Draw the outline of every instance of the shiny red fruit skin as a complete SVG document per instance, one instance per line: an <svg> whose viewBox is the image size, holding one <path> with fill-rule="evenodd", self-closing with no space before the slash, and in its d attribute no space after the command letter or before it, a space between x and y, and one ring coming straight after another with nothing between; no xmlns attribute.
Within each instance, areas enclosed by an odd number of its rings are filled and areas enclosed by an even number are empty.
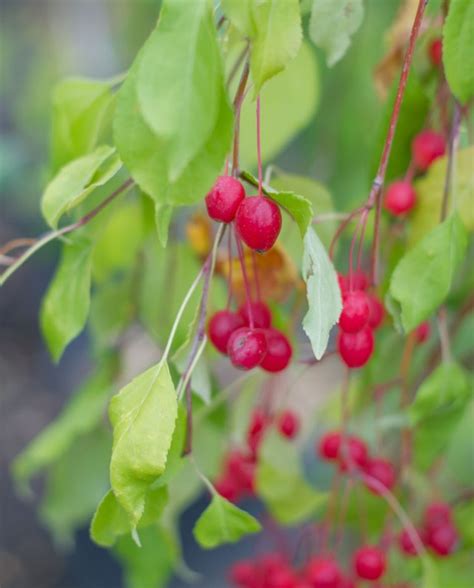
<svg viewBox="0 0 474 588"><path fill-rule="evenodd" d="M440 501L430 503L425 510L424 517L424 525L427 530L430 530L438 527L452 522L452 509L450 505Z"/></svg>
<svg viewBox="0 0 474 588"><path fill-rule="evenodd" d="M232 364L239 369L248 370L252 369L260 365L265 356L267 349L266 337L263 330L253 329L247 327L243 327L233 332L230 337L228 342L227 351Z"/></svg>
<svg viewBox="0 0 474 588"><path fill-rule="evenodd" d="M356 333L347 333L343 331L339 331L338 342L338 350L341 357L345 364L351 368L359 368L366 364L372 355L374 347L374 338L371 328L367 326Z"/></svg>
<svg viewBox="0 0 474 588"><path fill-rule="evenodd" d="M367 546L368 547L363 547L357 550L354 556L354 568L356 573L359 578L372 581L377 580L384 574L386 566L386 562L384 553L379 548Z"/></svg>
<svg viewBox="0 0 474 588"><path fill-rule="evenodd" d="M338 588L341 580L341 573L337 563L330 559L316 558L309 562L305 574L307 581L312 588Z"/></svg>
<svg viewBox="0 0 474 588"><path fill-rule="evenodd" d="M365 473L370 477L373 478L379 482L386 488L390 490L395 486L396 477L395 468L390 461L378 458L369 459L364 469ZM372 493L377 495L381 494L378 486L369 480L365 480L365 485Z"/></svg>
<svg viewBox="0 0 474 588"><path fill-rule="evenodd" d="M426 540L427 545L440 557L445 557L451 554L454 550L459 540L458 532L452 523L449 522L427 531Z"/></svg>
<svg viewBox="0 0 474 588"><path fill-rule="evenodd" d="M254 490L255 469L256 465L252 456L244 454L239 450L233 450L228 455L226 459L226 477L233 479L240 488L246 492L253 494Z"/></svg>
<svg viewBox="0 0 474 588"><path fill-rule="evenodd" d="M409 533L405 530L402 530L398 537L398 544L401 552L408 557L414 557L418 556L418 551L413 543Z"/></svg>
<svg viewBox="0 0 474 588"><path fill-rule="evenodd" d="M430 44L428 48L428 52L431 63L436 67L441 65L442 61L443 47L442 38L435 38Z"/></svg>
<svg viewBox="0 0 474 588"><path fill-rule="evenodd" d="M384 319L385 315L385 309L382 303L378 297L374 294L368 294L369 310L369 319L368 324L371 329L374 330L378 329L381 325Z"/></svg>
<svg viewBox="0 0 474 588"><path fill-rule="evenodd" d="M320 457L324 460L337 460L338 458L342 437L341 433L337 431L333 432L329 432L324 434L320 440L318 447L318 453Z"/></svg>
<svg viewBox="0 0 474 588"><path fill-rule="evenodd" d="M219 176L212 189L207 195L205 199L207 210L209 215L212 219L220 222L229 223L233 221L240 205L245 196L245 191L243 185L236 179L231 176Z"/></svg>
<svg viewBox="0 0 474 588"><path fill-rule="evenodd" d="M387 189L384 201L384 208L394 216L402 216L408 213L415 206L416 200L416 193L411 183L404 181L398 181L391 184Z"/></svg>
<svg viewBox="0 0 474 588"><path fill-rule="evenodd" d="M252 316L255 329L256 328L261 328L265 329L270 327L272 318L270 309L268 307L263 301L256 301L255 302L245 303L239 307L238 312L246 326L250 326L249 305Z"/></svg>
<svg viewBox="0 0 474 588"><path fill-rule="evenodd" d="M343 308L339 320L339 325L342 330L347 333L355 333L361 330L367 323L369 319L370 310L367 295L362 290L354 290L343 295Z"/></svg>
<svg viewBox="0 0 474 588"><path fill-rule="evenodd" d="M345 439L341 438L341 444L338 456L340 471L347 471L354 468L365 468L367 464L369 456L367 446L363 440L355 436L351 436Z"/></svg>
<svg viewBox="0 0 474 588"><path fill-rule="evenodd" d="M283 371L290 363L292 356L292 347L285 335L276 329L267 329L265 332L267 343L267 352L261 364L261 368L268 372L274 373Z"/></svg>
<svg viewBox="0 0 474 588"><path fill-rule="evenodd" d="M293 411L287 410L281 414L278 423L278 429L281 434L285 437L289 439L293 439L298 434L300 427L300 419Z"/></svg>
<svg viewBox="0 0 474 588"><path fill-rule="evenodd" d="M415 163L420 170L427 170L434 161L445 154L446 146L443 136L430 130L426 130L419 133L412 142L412 152Z"/></svg>
<svg viewBox="0 0 474 588"><path fill-rule="evenodd" d="M209 339L217 350L224 354L227 354L227 347L229 339L233 332L245 325L245 323L241 316L228 310L221 310L214 314L209 321L208 326L208 331Z"/></svg>
<svg viewBox="0 0 474 588"><path fill-rule="evenodd" d="M237 232L247 246L252 249L261 252L268 251L275 243L281 230L282 220L281 212L277 204L270 199L264 196L250 196L243 200L238 209L235 220Z"/></svg>

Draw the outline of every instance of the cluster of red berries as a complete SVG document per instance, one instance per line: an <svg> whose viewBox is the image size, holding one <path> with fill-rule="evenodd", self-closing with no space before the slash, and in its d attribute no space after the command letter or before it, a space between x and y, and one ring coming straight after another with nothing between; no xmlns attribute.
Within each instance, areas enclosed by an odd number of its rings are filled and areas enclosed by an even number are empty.
<svg viewBox="0 0 474 588"><path fill-rule="evenodd" d="M446 146L443 136L431 130L424 130L415 137L412 144L412 157L415 164L421 172L425 172L431 165L434 161L445 154ZM416 203L416 192L411 182L406 180L399 180L392 183L387 189L384 204L386 210L395 216L404 216L413 209Z"/></svg>
<svg viewBox="0 0 474 588"><path fill-rule="evenodd" d="M225 175L219 177L205 199L207 210L210 217L219 222L230 223L235 221L235 227L239 236L249 248L261 252L269 250L275 243L281 230L282 220L281 212L277 204L267 196L259 195L246 197L244 187L235 177Z"/></svg>
<svg viewBox="0 0 474 588"><path fill-rule="evenodd" d="M354 553L352 561L352 569L350 575L344 573L335 559L330 556L313 556L303 568L297 569L283 556L279 554L269 554L255 560L245 560L237 562L231 569L230 578L233 584L239 588L355 588L357 580L376 581L384 575L386 568L386 559L383 551L376 547L370 546L363 546Z"/></svg>
<svg viewBox="0 0 474 588"><path fill-rule="evenodd" d="M294 439L300 430L300 419L293 411L287 409L275 417L258 408L252 412L246 436L246 446L241 449L234 448L225 456L223 471L215 484L215 488L221 496L233 502L238 502L242 497L254 495L255 491L254 483L256 466L258 461L258 451L265 434L270 426L275 426L281 435L288 439Z"/></svg>
<svg viewBox="0 0 474 588"><path fill-rule="evenodd" d="M354 435L349 435L345 436L339 431L331 431L323 435L316 448L317 453L321 459L332 462L337 463L340 471L345 472L349 470L358 470L368 477L364 481L367 488L374 494L381 494L379 484L388 490L392 490L396 482L396 473L393 464L388 460L378 457L371 457L366 444L363 440Z"/></svg>
<svg viewBox="0 0 474 588"><path fill-rule="evenodd" d="M368 281L364 273L355 273L349 278L339 275L339 281L343 302L343 308L339 320L338 352L341 358L349 368L359 368L366 364L372 355L374 348L374 340L373 331L381 325L385 313L383 305L376 295L367 293Z"/></svg>
<svg viewBox="0 0 474 588"><path fill-rule="evenodd" d="M445 557L451 554L454 550L459 540L459 535L453 520L452 509L448 504L441 502L433 502L425 510L421 527L417 532L424 545L440 557ZM411 538L410 534L405 530L400 533L398 540L399 547L402 553L410 558L419 555L418 551Z"/></svg>

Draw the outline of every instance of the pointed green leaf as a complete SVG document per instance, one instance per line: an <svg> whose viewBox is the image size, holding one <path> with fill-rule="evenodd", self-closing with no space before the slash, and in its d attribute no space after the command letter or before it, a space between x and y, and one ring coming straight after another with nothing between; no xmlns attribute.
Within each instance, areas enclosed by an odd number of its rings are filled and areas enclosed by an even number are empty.
<svg viewBox="0 0 474 588"><path fill-rule="evenodd" d="M46 188L42 198L41 207L44 218L52 228L56 228L61 216L77 206L98 187L103 185L118 173L122 165L118 156L114 155L115 148L104 145L97 148L94 152L74 160L63 167L51 181Z"/></svg>
<svg viewBox="0 0 474 588"><path fill-rule="evenodd" d="M244 36L251 38L255 36L254 13L254 8L255 0L221 0L221 6L224 13L231 22L240 32Z"/></svg>
<svg viewBox="0 0 474 588"><path fill-rule="evenodd" d="M218 495L214 495L210 504L198 519L193 530L193 534L200 545L206 549L210 549L226 543L234 543L240 540L245 535L259 532L261 527L258 521L252 516Z"/></svg>
<svg viewBox="0 0 474 588"><path fill-rule="evenodd" d="M391 277L390 284L390 295L400 305L402 325L407 333L429 317L444 300L449 292L455 270L463 258L467 243L466 230L457 213L453 213L447 220L440 224L428 234L410 251L400 260Z"/></svg>
<svg viewBox="0 0 474 588"><path fill-rule="evenodd" d="M470 0L451 0L443 31L443 61L447 80L454 95L463 103L468 102L474 95L474 68L472 64L472 58L474 51L474 3Z"/></svg>
<svg viewBox="0 0 474 588"><path fill-rule="evenodd" d="M136 527L144 512L146 494L151 484L164 472L171 443L177 415L177 401L176 394L167 364L161 362L139 375L120 391L111 401L109 413L113 428L114 438L110 472L112 489L118 501L128 514L133 527Z"/></svg>
<svg viewBox="0 0 474 588"><path fill-rule="evenodd" d="M346 53L351 43L351 38L359 28L362 22L364 13L364 8L362 0L313 0L313 6L310 19L309 34L314 43L325 51L328 66L332 66L338 62Z"/></svg>
<svg viewBox="0 0 474 588"><path fill-rule="evenodd" d="M90 301L91 267L92 245L86 241L77 241L64 244L59 265L43 300L40 315L41 330L54 360L58 362L67 344L80 333L85 325L89 311Z"/></svg>
<svg viewBox="0 0 474 588"><path fill-rule="evenodd" d="M309 228L304 239L303 270L303 278L306 283L309 309L303 321L303 328L310 340L315 358L320 359L326 350L331 329L338 322L342 307L341 295L336 272L323 245L313 228Z"/></svg>
<svg viewBox="0 0 474 588"><path fill-rule="evenodd" d="M173 206L165 204L156 203L155 212L155 219L157 232L160 243L162 247L166 247L168 240L169 227L171 222L173 211Z"/></svg>

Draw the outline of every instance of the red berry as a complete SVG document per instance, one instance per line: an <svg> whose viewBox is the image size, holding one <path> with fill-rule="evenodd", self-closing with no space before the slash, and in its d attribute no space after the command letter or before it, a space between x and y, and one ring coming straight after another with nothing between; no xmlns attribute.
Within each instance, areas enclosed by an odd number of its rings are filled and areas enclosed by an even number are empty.
<svg viewBox="0 0 474 588"><path fill-rule="evenodd" d="M433 529L427 530L427 543L436 554L442 557L447 556L453 552L459 540L458 534L456 529L452 523L446 523Z"/></svg>
<svg viewBox="0 0 474 588"><path fill-rule="evenodd" d="M413 542L409 533L405 530L403 530L398 537L398 544L401 552L405 555L409 557L413 557L418 555L418 552Z"/></svg>
<svg viewBox="0 0 474 588"><path fill-rule="evenodd" d="M361 330L368 322L370 313L369 304L366 294L362 290L348 291L343 297L343 308L339 320L340 328L347 333L355 333Z"/></svg>
<svg viewBox="0 0 474 588"><path fill-rule="evenodd" d="M211 341L215 348L223 354L227 354L227 347L229 339L232 333L238 329L244 326L244 322L241 316L228 310L221 310L214 314L209 321L208 326L208 334Z"/></svg>
<svg viewBox="0 0 474 588"><path fill-rule="evenodd" d="M385 314L385 310L383 304L375 294L368 294L369 310L369 326L372 330L376 330L382 323L384 319Z"/></svg>
<svg viewBox="0 0 474 588"><path fill-rule="evenodd" d="M414 207L416 200L416 193L410 182L402 181L398 181L391 184L388 188L386 192L384 203L385 209L395 216L401 216L406 214Z"/></svg>
<svg viewBox="0 0 474 588"><path fill-rule="evenodd" d="M292 411L287 410L281 414L278 423L278 428L281 434L287 438L292 439L298 434L300 426L300 421L298 416Z"/></svg>
<svg viewBox="0 0 474 588"><path fill-rule="evenodd" d="M257 409L253 412L247 433L247 441L249 448L254 456L256 455L264 434L271 421L269 417L260 409Z"/></svg>
<svg viewBox="0 0 474 588"><path fill-rule="evenodd" d="M430 44L428 48L428 52L430 60L433 65L437 67L437 66L441 65L442 61L443 46L441 38L435 38Z"/></svg>
<svg viewBox="0 0 474 588"><path fill-rule="evenodd" d="M345 471L359 467L363 468L367 465L368 457L368 450L364 441L358 437L352 436L351 437L341 438L341 443L338 457L340 470Z"/></svg>
<svg viewBox="0 0 474 588"><path fill-rule="evenodd" d="M431 326L429 322L425 321L418 326L415 331L415 338L418 344L424 343L430 336L431 334Z"/></svg>
<svg viewBox="0 0 474 588"><path fill-rule="evenodd" d="M337 563L330 559L315 558L309 562L305 573L307 580L312 588L338 588L341 577L341 573L337 564Z"/></svg>
<svg viewBox="0 0 474 588"><path fill-rule="evenodd" d="M412 146L412 152L415 163L423 171L429 168L432 163L438 158L444 155L446 150L445 141L442 135L426 129L418 134L413 141Z"/></svg>
<svg viewBox="0 0 474 588"><path fill-rule="evenodd" d="M366 546L357 550L354 556L354 566L356 574L359 578L372 581L377 580L384 574L386 566L385 554L379 549L375 547Z"/></svg>
<svg viewBox="0 0 474 588"><path fill-rule="evenodd" d="M273 571L270 575L266 576L265 588L297 588L297 580L294 574L291 569L287 567L283 567L283 568Z"/></svg>
<svg viewBox="0 0 474 588"><path fill-rule="evenodd" d="M452 510L450 505L446 503L437 501L430 504L426 509L424 515L424 524L427 530L430 530L438 527L452 522Z"/></svg>
<svg viewBox="0 0 474 588"><path fill-rule="evenodd" d="M342 295L350 290L366 290L369 284L369 279L365 273L361 271L352 272L352 276L340 274L338 274L338 279Z"/></svg>
<svg viewBox="0 0 474 588"><path fill-rule="evenodd" d="M266 329L265 333L267 344L267 352L260 366L266 371L271 372L278 372L282 371L287 367L291 360L292 354L292 347L285 335L276 329Z"/></svg>
<svg viewBox="0 0 474 588"><path fill-rule="evenodd" d="M249 305L252 316L254 327L257 328L261 328L265 329L270 327L271 323L271 311L265 303L260 301L245 303L239 308L238 312L243 320L245 325L250 326Z"/></svg>
<svg viewBox="0 0 474 588"><path fill-rule="evenodd" d="M390 490L394 487L396 478L395 469L391 462L379 458L375 458L369 460L364 469L365 473L371 478L376 480L386 488ZM366 480L365 485L373 494L381 494L378 485L370 480Z"/></svg>
<svg viewBox="0 0 474 588"><path fill-rule="evenodd" d="M264 331L255 329L250 329L247 327L243 327L233 332L229 338L227 350L229 357L233 365L239 369L248 370L255 368L261 363L266 353L267 348L266 339Z"/></svg>
<svg viewBox="0 0 474 588"><path fill-rule="evenodd" d="M214 220L226 223L229 223L234 220L238 208L245 196L245 191L243 185L236 179L231 176L219 176L212 189L207 195L205 199L207 210L210 217Z"/></svg>
<svg viewBox="0 0 474 588"><path fill-rule="evenodd" d="M224 498L232 502L237 502L240 498L242 493L240 488L238 484L235 480L228 476L221 476L214 484L216 491Z"/></svg>
<svg viewBox="0 0 474 588"><path fill-rule="evenodd" d="M324 434L320 440L318 447L318 453L320 457L324 460L336 460L338 457L341 444L342 437L340 432L336 431L334 432L329 432Z"/></svg>
<svg viewBox="0 0 474 588"><path fill-rule="evenodd" d="M251 588L254 584L255 573L256 573L255 565L252 561L248 560L243 560L235 563L232 567L230 571L230 578L233 583L240 588Z"/></svg>
<svg viewBox="0 0 474 588"><path fill-rule="evenodd" d="M372 355L374 347L374 338L371 328L367 326L356 333L348 333L341 331L339 332L338 345L339 354L346 365L351 368L359 368L366 364Z"/></svg>
<svg viewBox="0 0 474 588"><path fill-rule="evenodd" d="M282 218L280 210L277 204L269 198L262 196L252 196L244 199L238 209L236 216L236 227L240 236L249 248L263 252L269 250L274 244L277 239L281 229L282 222Z"/></svg>
<svg viewBox="0 0 474 588"><path fill-rule="evenodd" d="M356 585L354 580L348 577L343 577L340 582L338 586L338 588L356 588Z"/></svg>
<svg viewBox="0 0 474 588"><path fill-rule="evenodd" d="M252 494L254 493L255 462L250 455L245 455L239 450L233 450L228 455L226 459L226 476L234 480L236 485L237 485L243 490Z"/></svg>

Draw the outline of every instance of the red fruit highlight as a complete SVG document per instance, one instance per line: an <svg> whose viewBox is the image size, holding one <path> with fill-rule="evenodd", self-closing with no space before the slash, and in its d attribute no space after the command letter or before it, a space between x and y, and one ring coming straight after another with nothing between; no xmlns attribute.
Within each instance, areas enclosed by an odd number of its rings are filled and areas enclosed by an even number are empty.
<svg viewBox="0 0 474 588"><path fill-rule="evenodd" d="M291 360L292 354L292 347L285 335L276 329L266 329L265 333L267 344L267 352L260 366L266 371L274 373L283 371L287 367Z"/></svg>
<svg viewBox="0 0 474 588"><path fill-rule="evenodd" d="M334 432L329 432L323 435L320 440L317 450L320 457L324 460L337 460L341 444L342 436L340 432L336 431Z"/></svg>
<svg viewBox="0 0 474 588"><path fill-rule="evenodd" d="M265 329L270 327L272 318L270 309L268 307L264 302L256 301L255 302L245 303L238 309L238 313L243 320L246 326L250 326L249 305L252 316L255 329L256 328L261 328Z"/></svg>
<svg viewBox="0 0 474 588"><path fill-rule="evenodd" d="M411 183L404 181L398 181L391 184L388 188L386 192L384 203L386 210L395 216L402 216L409 212L414 206L416 202L416 193Z"/></svg>
<svg viewBox="0 0 474 588"><path fill-rule="evenodd" d="M245 191L243 185L236 179L231 176L219 176L212 189L207 195L205 199L207 210L209 215L212 219L220 222L229 223L234 220L237 211L242 201L245 197Z"/></svg>
<svg viewBox="0 0 474 588"><path fill-rule="evenodd" d="M419 133L412 142L412 154L415 162L419 169L426 171L434 161L445 154L446 148L445 141L442 135L439 134L430 130L426 130Z"/></svg>
<svg viewBox="0 0 474 588"><path fill-rule="evenodd" d="M343 295L343 308L339 320L339 325L342 330L347 333L355 333L361 330L368 322L370 312L369 303L365 292L358 290L354 290Z"/></svg>
<svg viewBox="0 0 474 588"><path fill-rule="evenodd" d="M227 351L232 364L239 369L248 370L255 368L261 363L267 351L267 347L265 334L262 330L252 329L243 327L233 332L230 337L228 342Z"/></svg>
<svg viewBox="0 0 474 588"><path fill-rule="evenodd" d="M227 355L227 346L232 333L245 325L244 321L240 315L227 310L221 310L214 314L209 321L208 326L208 332L209 338L216 349L222 353Z"/></svg>
<svg viewBox="0 0 474 588"><path fill-rule="evenodd" d="M378 458L374 458L369 460L364 469L365 473L371 478L376 480L386 488L390 490L395 486L396 477L395 468L390 461ZM381 492L377 484L366 479L365 483L366 487L373 493L379 495Z"/></svg>
<svg viewBox="0 0 474 588"><path fill-rule="evenodd" d="M298 433L300 428L300 419L293 411L287 410L282 413L278 421L278 429L281 434L285 437L289 439L293 439Z"/></svg>
<svg viewBox="0 0 474 588"><path fill-rule="evenodd" d="M374 347L374 339L372 331L368 326L356 333L348 333L340 331L338 339L338 350L341 357L345 364L351 368L359 368L366 364L372 355Z"/></svg>
<svg viewBox="0 0 474 588"><path fill-rule="evenodd" d="M441 38L435 38L430 44L428 48L428 54L431 62L436 68L442 64L443 44Z"/></svg>
<svg viewBox="0 0 474 588"><path fill-rule="evenodd" d="M269 250L275 243L281 230L282 218L280 210L277 204L269 198L262 196L252 196L244 199L238 209L235 220L237 232L248 247L254 250L262 252Z"/></svg>
<svg viewBox="0 0 474 588"><path fill-rule="evenodd" d="M384 553L379 548L367 546L357 550L354 556L354 568L356 573L359 578L372 581L377 580L384 574L386 567L386 562Z"/></svg>
<svg viewBox="0 0 474 588"><path fill-rule="evenodd" d="M369 312L369 319L368 324L371 329L375 330L380 327L384 319L385 315L385 309L382 303L378 297L374 294L368 294Z"/></svg>
<svg viewBox="0 0 474 588"><path fill-rule="evenodd" d="M314 558L308 564L305 572L305 576L309 584L313 588L338 588L342 577L341 572L336 562L330 559Z"/></svg>

